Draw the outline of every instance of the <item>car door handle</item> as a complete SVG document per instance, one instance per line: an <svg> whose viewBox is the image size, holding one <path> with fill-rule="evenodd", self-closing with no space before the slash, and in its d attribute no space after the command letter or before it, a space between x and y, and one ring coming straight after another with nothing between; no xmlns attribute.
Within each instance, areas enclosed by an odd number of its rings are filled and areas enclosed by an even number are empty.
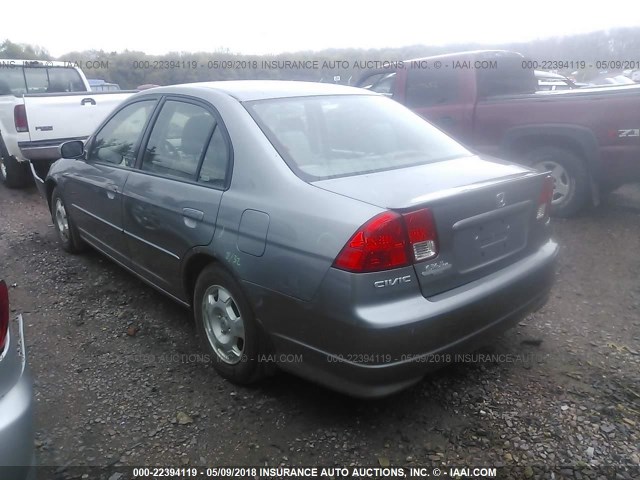
<svg viewBox="0 0 640 480"><path fill-rule="evenodd" d="M204 217L204 212L202 211L190 208L183 208L182 212L184 217L198 221L202 221Z"/></svg>
<svg viewBox="0 0 640 480"><path fill-rule="evenodd" d="M107 197L112 200L115 199L116 195L117 194L119 190L117 186L115 185L109 185L107 188Z"/></svg>
<svg viewBox="0 0 640 480"><path fill-rule="evenodd" d="M94 99L90 98L84 98L83 100L82 98L81 105L83 106L87 104L96 105L96 101Z"/></svg>

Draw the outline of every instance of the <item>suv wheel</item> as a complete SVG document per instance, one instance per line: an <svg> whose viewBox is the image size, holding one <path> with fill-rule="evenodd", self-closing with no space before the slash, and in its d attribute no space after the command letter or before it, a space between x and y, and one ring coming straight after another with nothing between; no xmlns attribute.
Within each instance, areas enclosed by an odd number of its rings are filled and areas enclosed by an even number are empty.
<svg viewBox="0 0 640 480"><path fill-rule="evenodd" d="M554 181L554 191L552 199L552 215L559 217L569 217L574 215L584 207L590 196L590 180L583 160L570 151L557 147L549 146L536 149L529 155L528 162L532 167L540 171L550 171Z"/></svg>

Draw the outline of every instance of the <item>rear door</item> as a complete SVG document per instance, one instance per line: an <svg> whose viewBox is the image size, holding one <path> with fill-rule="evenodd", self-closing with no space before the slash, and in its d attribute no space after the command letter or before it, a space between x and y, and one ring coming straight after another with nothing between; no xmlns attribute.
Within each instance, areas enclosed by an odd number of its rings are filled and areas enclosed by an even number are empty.
<svg viewBox="0 0 640 480"><path fill-rule="evenodd" d="M128 263L127 245L123 237L122 214L122 193L126 180L134 165L140 146L144 130L157 103L157 99L152 98L127 105L117 112L97 133L88 146L86 160L77 160L72 168L65 173L64 193L67 200L71 202L72 215L83 236L98 248L123 263Z"/></svg>
<svg viewBox="0 0 640 480"><path fill-rule="evenodd" d="M139 168L131 172L124 189L124 228L134 267L138 273L169 293L180 298L184 298L181 279L181 262L190 248L209 244L213 237L220 202L224 189L228 186L231 151L229 138L217 112L208 105L194 100L170 97L164 102L148 136Z"/></svg>

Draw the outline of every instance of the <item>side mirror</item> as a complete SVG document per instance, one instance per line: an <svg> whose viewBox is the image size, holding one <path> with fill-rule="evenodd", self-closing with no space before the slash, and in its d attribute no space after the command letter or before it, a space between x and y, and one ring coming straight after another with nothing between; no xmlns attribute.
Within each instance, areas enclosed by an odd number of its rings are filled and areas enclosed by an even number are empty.
<svg viewBox="0 0 640 480"><path fill-rule="evenodd" d="M85 152L84 147L84 142L79 140L75 140L71 141L67 141L60 146L60 152L61 158L77 159L83 157Z"/></svg>

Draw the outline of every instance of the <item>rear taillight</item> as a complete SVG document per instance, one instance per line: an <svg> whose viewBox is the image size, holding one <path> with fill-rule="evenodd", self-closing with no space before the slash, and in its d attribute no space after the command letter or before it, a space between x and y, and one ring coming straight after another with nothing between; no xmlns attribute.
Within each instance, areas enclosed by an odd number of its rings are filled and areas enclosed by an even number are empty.
<svg viewBox="0 0 640 480"><path fill-rule="evenodd" d="M543 187L539 198L537 211L536 216L536 220L542 220L548 218L550 214L551 204L553 198L554 188L554 184L552 176L547 176L544 180Z"/></svg>
<svg viewBox="0 0 640 480"><path fill-rule="evenodd" d="M29 130L26 112L24 104L14 106L14 118L15 128L17 132L28 132Z"/></svg>
<svg viewBox="0 0 640 480"><path fill-rule="evenodd" d="M406 224L414 261L420 261L432 258L437 255L437 239L435 225L431 211L427 209L423 209L418 211L408 213L403 216Z"/></svg>
<svg viewBox="0 0 640 480"><path fill-rule="evenodd" d="M0 352L4 350L6 338L8 330L9 324L9 305L8 290L5 281L0 281Z"/></svg>
<svg viewBox="0 0 640 480"><path fill-rule="evenodd" d="M385 212L374 217L362 226L350 239L334 261L334 267L351 272L362 273L380 271L407 266L416 261L420 261L435 257L437 253L437 240L435 224L431 213L427 208L402 215L394 212Z"/></svg>

